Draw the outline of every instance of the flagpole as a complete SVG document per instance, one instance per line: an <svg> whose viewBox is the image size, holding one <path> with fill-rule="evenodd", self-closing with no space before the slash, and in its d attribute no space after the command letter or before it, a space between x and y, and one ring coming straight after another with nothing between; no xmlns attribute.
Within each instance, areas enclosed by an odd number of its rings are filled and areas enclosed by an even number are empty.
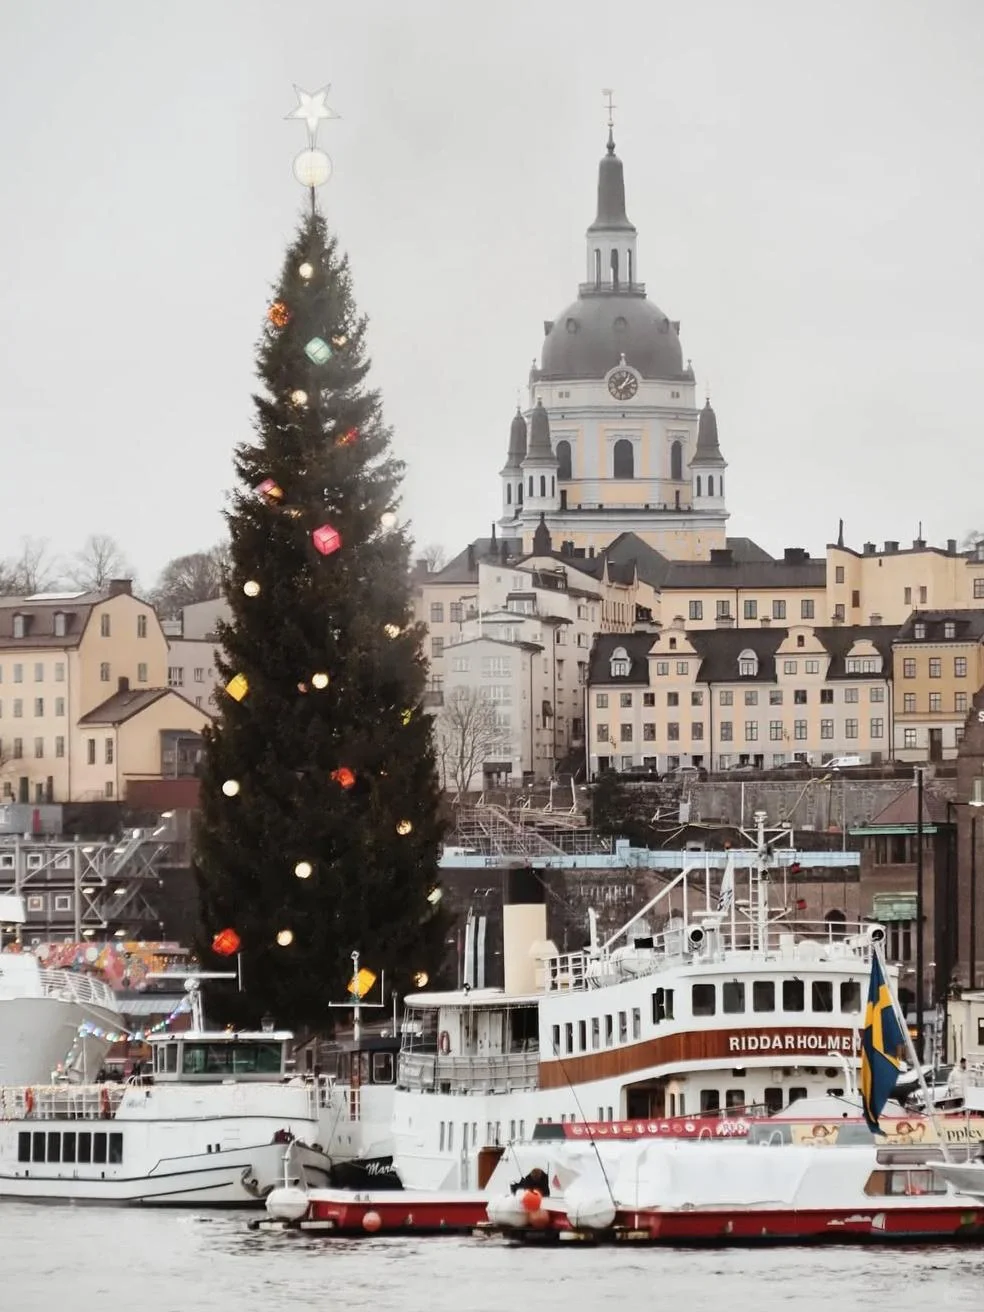
<svg viewBox="0 0 984 1312"><path fill-rule="evenodd" d="M916 1071L919 1085L923 1095L927 1113L939 1140L945 1161L951 1162L945 1137L941 1130L937 1117L935 1105L931 1098L922 1069L922 1065L917 1056L908 1024L904 1016L887 968L886 962L878 942L871 942L872 952L877 961L905 1042L907 1058Z"/></svg>

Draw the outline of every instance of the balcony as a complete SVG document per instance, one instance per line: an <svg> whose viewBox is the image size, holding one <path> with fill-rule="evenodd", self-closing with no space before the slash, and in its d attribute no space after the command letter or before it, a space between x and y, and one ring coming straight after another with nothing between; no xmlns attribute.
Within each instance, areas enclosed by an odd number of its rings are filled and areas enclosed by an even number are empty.
<svg viewBox="0 0 984 1312"><path fill-rule="evenodd" d="M531 1051L478 1057L454 1056L420 1053L404 1053L399 1056L398 1085L402 1089L432 1092L445 1092L482 1095L537 1088L538 1084L539 1052Z"/></svg>

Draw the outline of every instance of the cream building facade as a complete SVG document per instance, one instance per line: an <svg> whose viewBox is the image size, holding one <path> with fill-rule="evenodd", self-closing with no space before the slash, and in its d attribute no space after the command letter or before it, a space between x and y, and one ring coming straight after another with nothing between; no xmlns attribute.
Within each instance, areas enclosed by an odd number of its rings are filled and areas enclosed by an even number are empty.
<svg viewBox="0 0 984 1312"><path fill-rule="evenodd" d="M453 723L446 726L442 719L447 713L442 706L436 709L435 738L443 787L454 789L454 778L441 750L442 736L446 735L452 761L463 745L464 755L474 756L473 771L464 791L478 791L487 786L518 784L526 779L552 773L551 724L542 712L549 676L543 672L544 649L540 644L523 640L509 640L485 634L457 642L451 652L444 696L451 707L459 690L488 704L494 710L496 735L481 734L481 754L469 742L461 743Z"/></svg>
<svg viewBox="0 0 984 1312"><path fill-rule="evenodd" d="M932 547L919 537L908 548L895 541L886 541L880 550L869 541L859 553L844 547L842 543L827 548L828 622L893 624L901 626L914 610L984 609L984 542L969 550L959 549L955 539L950 539L944 547Z"/></svg>
<svg viewBox="0 0 984 1312"><path fill-rule="evenodd" d="M130 580L114 580L104 592L44 595L0 599L0 754L3 797L29 803L123 799L129 778L158 778L193 770L207 715L167 688L167 642L152 606L132 595Z"/></svg>
<svg viewBox="0 0 984 1312"><path fill-rule="evenodd" d="M984 609L954 609L915 611L898 631L893 644L894 696L897 759L911 762L952 760L956 757L974 695L984 684Z"/></svg>
<svg viewBox="0 0 984 1312"><path fill-rule="evenodd" d="M889 760L892 748L891 629L845 630L804 626L750 630L689 630L680 624L655 632L600 636L594 647L589 671L587 768L591 778L603 770L650 766L661 772L688 765L719 771L744 763L765 770L797 760L819 764L841 755L860 755L863 761Z"/></svg>

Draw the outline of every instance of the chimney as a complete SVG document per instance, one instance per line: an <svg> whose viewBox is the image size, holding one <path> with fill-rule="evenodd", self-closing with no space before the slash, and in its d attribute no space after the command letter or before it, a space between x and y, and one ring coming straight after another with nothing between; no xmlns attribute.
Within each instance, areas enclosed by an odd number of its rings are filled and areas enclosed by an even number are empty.
<svg viewBox="0 0 984 1312"><path fill-rule="evenodd" d="M476 568L476 561L474 545L469 543L467 550L467 567L470 572L473 572Z"/></svg>
<svg viewBox="0 0 984 1312"><path fill-rule="evenodd" d="M132 580L127 578L109 580L107 592L110 597L121 595L132 595Z"/></svg>
<svg viewBox="0 0 984 1312"><path fill-rule="evenodd" d="M955 555L957 551L957 540L952 538L947 540L947 553L951 555Z"/></svg>
<svg viewBox="0 0 984 1312"><path fill-rule="evenodd" d="M504 991L507 996L534 993L537 987L537 961L545 955L556 954L556 949L547 942L546 893L544 881L530 868L507 869L503 874L502 890L503 908L503 953Z"/></svg>
<svg viewBox="0 0 984 1312"><path fill-rule="evenodd" d="M732 565L734 562L732 548L712 548L710 551L710 563L720 565Z"/></svg>
<svg viewBox="0 0 984 1312"><path fill-rule="evenodd" d="M866 542L863 546L863 555L875 555L877 550L875 542Z"/></svg>
<svg viewBox="0 0 984 1312"><path fill-rule="evenodd" d="M885 540L884 549L885 554L893 554L898 552L900 542L896 541Z"/></svg>
<svg viewBox="0 0 984 1312"><path fill-rule="evenodd" d="M798 564L806 562L809 558L808 552L804 549L799 547L789 547L784 550L784 563L789 564Z"/></svg>
<svg viewBox="0 0 984 1312"><path fill-rule="evenodd" d="M130 691L129 677L125 676L119 676L118 681L118 692L122 693Z"/></svg>
<svg viewBox="0 0 984 1312"><path fill-rule="evenodd" d="M912 544L913 550L924 550L926 546L926 540L920 537L914 538Z"/></svg>

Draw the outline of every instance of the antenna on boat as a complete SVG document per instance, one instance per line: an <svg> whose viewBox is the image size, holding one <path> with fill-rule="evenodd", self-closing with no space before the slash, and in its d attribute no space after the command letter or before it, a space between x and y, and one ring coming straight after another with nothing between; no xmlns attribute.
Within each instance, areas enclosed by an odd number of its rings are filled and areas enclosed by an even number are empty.
<svg viewBox="0 0 984 1312"><path fill-rule="evenodd" d="M204 1015L201 996L201 981L215 979L238 979L238 972L213 972L209 971L189 972L150 972L144 977L148 980L182 980L184 989L189 997L192 1020L192 1030L201 1033L205 1028Z"/></svg>
<svg viewBox="0 0 984 1312"><path fill-rule="evenodd" d="M369 971L360 971L360 953L356 950L351 953L353 968L352 976L348 988L352 1000L327 1004L329 1008L350 1008L353 1013L353 1041L357 1044L361 1036L361 1013L363 1009L374 1009L385 1008L385 971L381 973L380 990L382 1001L371 1003L364 1001L364 997L369 993L376 983L376 977Z"/></svg>

